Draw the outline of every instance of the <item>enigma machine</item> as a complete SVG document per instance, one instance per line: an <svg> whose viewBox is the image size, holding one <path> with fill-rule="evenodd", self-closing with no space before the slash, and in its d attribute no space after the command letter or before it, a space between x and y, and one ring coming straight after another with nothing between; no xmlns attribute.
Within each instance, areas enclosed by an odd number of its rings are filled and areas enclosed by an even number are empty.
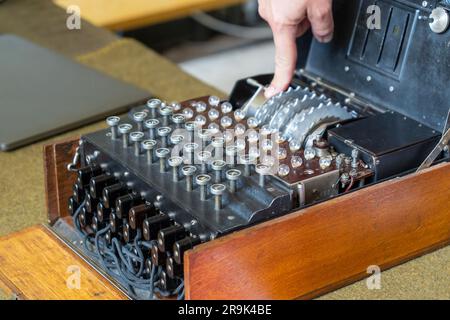
<svg viewBox="0 0 450 320"><path fill-rule="evenodd" d="M73 161L60 176L62 203L58 218L52 217L54 228L79 253L133 299L306 298L315 296L364 277L372 264L384 269L449 243L450 236L450 169L448 165L450 56L450 1L390 0L334 1L336 28L334 40L329 44L307 43L296 77L288 90L268 100L264 99L264 89L272 75L255 76L238 81L229 99L207 96L178 103L154 99L122 116L107 117L105 130L85 135L66 145L63 155Z"/></svg>

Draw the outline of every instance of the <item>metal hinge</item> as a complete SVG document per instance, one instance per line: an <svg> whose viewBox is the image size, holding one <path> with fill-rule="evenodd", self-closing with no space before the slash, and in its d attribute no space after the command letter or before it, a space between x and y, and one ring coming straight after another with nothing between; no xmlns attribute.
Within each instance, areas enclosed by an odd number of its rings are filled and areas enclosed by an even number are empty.
<svg viewBox="0 0 450 320"><path fill-rule="evenodd" d="M417 172L419 172L425 169L430 167L433 163L438 158L442 151L444 151L449 148L450 136L450 110L449 110L442 137L437 145L423 162L419 168L418 167Z"/></svg>

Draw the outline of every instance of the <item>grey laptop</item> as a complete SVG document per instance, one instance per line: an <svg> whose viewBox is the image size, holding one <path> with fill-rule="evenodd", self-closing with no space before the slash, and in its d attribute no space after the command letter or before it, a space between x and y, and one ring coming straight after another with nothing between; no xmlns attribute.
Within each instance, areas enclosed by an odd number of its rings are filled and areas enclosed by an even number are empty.
<svg viewBox="0 0 450 320"><path fill-rule="evenodd" d="M0 150L10 150L24 145L102 118L110 114L123 112L132 107L140 104L149 98L150 94L133 86L109 77L77 63L65 57L15 36L9 35L0 35Z"/></svg>

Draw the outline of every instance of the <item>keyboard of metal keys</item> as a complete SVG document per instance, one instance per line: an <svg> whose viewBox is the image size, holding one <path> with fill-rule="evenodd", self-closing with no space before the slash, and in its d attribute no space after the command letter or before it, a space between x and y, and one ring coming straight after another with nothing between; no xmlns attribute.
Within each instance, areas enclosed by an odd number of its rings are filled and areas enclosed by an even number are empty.
<svg viewBox="0 0 450 320"><path fill-rule="evenodd" d="M115 272L124 282L131 281L139 268L141 278L148 279L155 268L159 269L157 278L151 278L162 293L172 293L182 284L184 252L199 244L265 220L285 214L296 208L337 195L343 189L370 176L371 172L358 158L358 154L348 155L337 154L322 136L303 144L279 134L273 124L282 124L281 115L287 110L272 110L275 114L267 124L254 116L248 116L245 109L234 110L231 104L213 96L179 103L168 104L157 99L150 100L145 107L132 112L127 119L114 116L107 119L108 129L83 136L81 140L83 167L78 170L78 176L69 205L74 217L76 226L97 246L103 243L104 250L122 251L119 257L131 250L129 262L122 262L133 277L120 270ZM100 253L100 259L104 264L107 257Z"/></svg>

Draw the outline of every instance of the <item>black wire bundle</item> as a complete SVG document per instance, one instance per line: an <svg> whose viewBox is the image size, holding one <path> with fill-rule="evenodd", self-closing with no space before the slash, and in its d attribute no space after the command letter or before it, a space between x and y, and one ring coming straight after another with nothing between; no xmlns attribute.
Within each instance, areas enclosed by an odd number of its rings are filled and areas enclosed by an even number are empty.
<svg viewBox="0 0 450 320"><path fill-rule="evenodd" d="M182 280L180 284L175 290L170 292L161 290L158 286L162 269L163 268L152 265L151 270L146 270L144 253L143 249L150 249L154 241L147 241L141 240L142 235L140 230L138 230L134 242L130 244L122 245L117 238L113 238L110 246L106 241L104 237L110 229L109 225L95 234L90 234L81 228L78 217L85 204L85 200L73 214L73 219L76 229L83 238L84 247L90 255L98 260L109 275L118 279L121 283L125 285L130 295L133 299L138 299L155 300L155 294L164 297L176 295L178 300L184 299L184 284ZM148 292L148 296L144 298L140 295L136 293L136 289Z"/></svg>

